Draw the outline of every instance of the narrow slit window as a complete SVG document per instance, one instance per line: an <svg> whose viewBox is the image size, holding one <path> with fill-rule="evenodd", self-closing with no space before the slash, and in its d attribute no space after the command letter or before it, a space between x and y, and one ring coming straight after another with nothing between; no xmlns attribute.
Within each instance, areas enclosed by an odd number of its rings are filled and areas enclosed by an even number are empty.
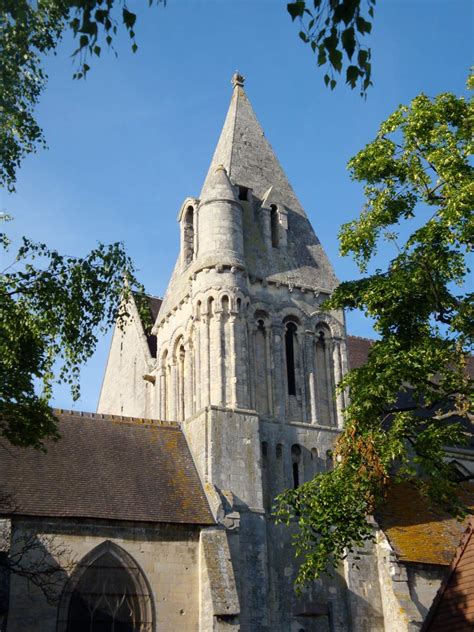
<svg viewBox="0 0 474 632"><path fill-rule="evenodd" d="M295 348L296 326L294 323L288 323L285 334L286 365L287 371L288 394L295 396L296 394L296 382L295 359Z"/></svg>
<svg viewBox="0 0 474 632"><path fill-rule="evenodd" d="M296 489L300 484L300 472L301 452L301 448L298 444L294 444L291 449L292 462L293 484L293 488Z"/></svg>
<svg viewBox="0 0 474 632"><path fill-rule="evenodd" d="M299 485L299 464L295 462L295 463L292 464L293 470L293 488L295 489L300 486Z"/></svg>
<svg viewBox="0 0 474 632"><path fill-rule="evenodd" d="M193 259L194 255L194 209L191 205L187 207L184 223L184 258L187 265L191 263Z"/></svg>
<svg viewBox="0 0 474 632"><path fill-rule="evenodd" d="M270 210L270 215L271 237L272 247L278 248L279 244L279 224L278 211L276 205L271 205Z"/></svg>

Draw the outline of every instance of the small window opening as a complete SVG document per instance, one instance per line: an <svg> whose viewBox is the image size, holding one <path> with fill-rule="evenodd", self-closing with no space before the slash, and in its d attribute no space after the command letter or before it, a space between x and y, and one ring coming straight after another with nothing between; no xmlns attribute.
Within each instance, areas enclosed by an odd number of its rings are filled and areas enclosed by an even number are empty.
<svg viewBox="0 0 474 632"><path fill-rule="evenodd" d="M224 295L221 300L222 312L227 315L229 312L229 300L228 296Z"/></svg>
<svg viewBox="0 0 474 632"><path fill-rule="evenodd" d="M261 450L262 456L265 460L267 458L268 450L268 446L267 442L263 441L261 444Z"/></svg>
<svg viewBox="0 0 474 632"><path fill-rule="evenodd" d="M183 238L184 258L187 265L192 262L194 255L194 209L192 206L188 206L186 212L184 223L184 240Z"/></svg>
<svg viewBox="0 0 474 632"><path fill-rule="evenodd" d="M317 448L312 448L311 451L311 460L313 460L317 459L318 455L318 453Z"/></svg>
<svg viewBox="0 0 474 632"><path fill-rule="evenodd" d="M325 334L323 330L319 331L318 343L319 343L324 350L325 347L325 343L326 345L325 338Z"/></svg>
<svg viewBox="0 0 474 632"><path fill-rule="evenodd" d="M281 443L278 443L276 447L276 457L277 459L281 459L282 455L282 449L283 447Z"/></svg>
<svg viewBox="0 0 474 632"><path fill-rule="evenodd" d="M238 193L239 200L246 201L248 200L248 188L244 186L239 186L239 195Z"/></svg>
<svg viewBox="0 0 474 632"><path fill-rule="evenodd" d="M298 463L294 463L292 464L293 470L293 488L295 489L300 486L299 485L299 467Z"/></svg>
<svg viewBox="0 0 474 632"><path fill-rule="evenodd" d="M288 390L288 394L295 396L296 394L296 384L295 361L295 348L296 324L289 322L286 328L285 337L286 363Z"/></svg>
<svg viewBox="0 0 474 632"><path fill-rule="evenodd" d="M329 448L326 452L326 465L327 469L332 469L334 464L333 451L330 449Z"/></svg>
<svg viewBox="0 0 474 632"><path fill-rule="evenodd" d="M301 448L298 444L294 444L291 449L292 461L293 483L293 488L295 489L299 486L300 482L300 469L299 471L301 456Z"/></svg>
<svg viewBox="0 0 474 632"><path fill-rule="evenodd" d="M277 248L279 245L279 224L278 211L276 205L270 205L270 215L271 235L272 247Z"/></svg>

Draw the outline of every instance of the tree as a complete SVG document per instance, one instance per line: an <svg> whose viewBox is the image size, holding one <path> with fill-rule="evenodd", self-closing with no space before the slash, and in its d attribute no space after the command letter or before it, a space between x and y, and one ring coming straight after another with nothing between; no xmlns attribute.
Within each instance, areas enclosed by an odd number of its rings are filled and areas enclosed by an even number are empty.
<svg viewBox="0 0 474 632"><path fill-rule="evenodd" d="M346 82L353 90L359 83L361 97L365 96L368 88L372 85L371 76L371 49L361 44L361 38L371 32L376 0L316 0L309 2L299 0L286 5L293 20L298 19L301 28L299 35L303 42L310 45L312 52L317 56L317 66L325 66L324 83L333 90L337 83L337 76L343 69L345 55L347 64L345 76Z"/></svg>
<svg viewBox="0 0 474 632"><path fill-rule="evenodd" d="M143 289L135 281L133 265L120 243L105 246L100 244L84 258L60 254L44 245L23 238L23 243L10 265L0 273L0 423L0 433L14 445L41 447L44 437L58 437L54 414L49 406L53 384L64 382L70 385L74 400L79 397L79 368L93 353L97 343L97 332L105 332L118 317L120 323L127 317L126 300L133 288ZM9 242L5 233L0 233L0 241L4 250L8 250ZM147 313L138 294L139 306L145 318Z"/></svg>
<svg viewBox="0 0 474 632"><path fill-rule="evenodd" d="M57 436L54 414L49 406L54 381L70 383L74 400L79 396L79 368L93 354L97 341L97 332L103 332L118 318L120 322L127 316L123 299L137 285L132 264L121 243L105 246L100 244L85 257L62 255L44 245L23 237L22 245L9 266L0 273L0 433L16 445L41 447L43 438ZM0 5L0 78L0 183L11 192L15 191L16 174L24 157L46 142L33 114L47 78L41 66L41 55L54 50L68 24L79 37L79 57L87 49L99 56L98 34L101 27L107 43L117 28L111 12L114 1L98 2L59 0L44 0L34 3L23 0L1 0ZM123 21L132 38L134 18L124 6L122 13ZM0 234L0 247L6 251L10 243L5 232ZM88 67L83 59L81 70L75 75L79 78L86 74ZM0 220L7 221L9 216L3 215Z"/></svg>
<svg viewBox="0 0 474 632"><path fill-rule="evenodd" d="M297 522L296 553L304 558L297 581L299 588L342 560L348 552L372 536L372 528L367 519L381 503L390 482L411 480L425 496L455 514L463 512L455 492L456 484L450 468L443 458L445 446L464 443L467 437L462 421L468 424L472 408L472 385L466 370L467 355L472 349L474 320L472 295L466 291L467 258L474 242L474 178L470 158L473 148L473 104L446 92L433 99L421 94L407 106L400 106L380 127L376 138L347 163L353 179L365 183L366 204L359 218L343 226L340 232L341 254L353 254L363 274L382 243L395 244L397 253L384 271L378 269L358 280L341 283L324 307L361 310L374 319L374 327L380 338L373 343L366 366L350 371L337 388L349 390L350 402L344 413L345 426L334 447L335 468L292 490L288 490L277 498L277 514L283 522ZM400 246L396 230L411 222L416 227Z"/></svg>

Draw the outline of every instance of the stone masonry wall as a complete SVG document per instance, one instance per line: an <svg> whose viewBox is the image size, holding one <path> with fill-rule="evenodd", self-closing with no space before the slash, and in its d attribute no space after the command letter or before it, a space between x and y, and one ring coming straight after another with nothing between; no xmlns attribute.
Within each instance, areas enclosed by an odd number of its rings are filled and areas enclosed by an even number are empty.
<svg viewBox="0 0 474 632"><path fill-rule="evenodd" d="M16 519L13 528L18 531L30 530L39 536L54 536L54 543L64 545L70 557L78 561L104 541L109 540L125 550L137 563L145 575L150 585L156 616L156 630L160 632L197 632L199 628L199 529L177 525L144 526L139 524L123 524L115 526L102 522L63 520L65 521L25 520ZM11 575L10 605L7 632L57 632L58 604L48 604L42 592L23 577ZM61 579L65 585L68 577L65 573Z"/></svg>

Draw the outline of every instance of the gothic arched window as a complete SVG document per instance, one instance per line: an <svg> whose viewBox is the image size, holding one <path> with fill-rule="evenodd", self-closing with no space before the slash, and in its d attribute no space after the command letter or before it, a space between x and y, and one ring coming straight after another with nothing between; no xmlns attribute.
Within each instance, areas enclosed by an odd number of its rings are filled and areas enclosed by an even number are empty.
<svg viewBox="0 0 474 632"><path fill-rule="evenodd" d="M135 562L124 550L110 542L105 542L83 559L68 583L62 596L59 611L58 632L152 632L153 624L152 602L148 585L141 571Z"/></svg>

